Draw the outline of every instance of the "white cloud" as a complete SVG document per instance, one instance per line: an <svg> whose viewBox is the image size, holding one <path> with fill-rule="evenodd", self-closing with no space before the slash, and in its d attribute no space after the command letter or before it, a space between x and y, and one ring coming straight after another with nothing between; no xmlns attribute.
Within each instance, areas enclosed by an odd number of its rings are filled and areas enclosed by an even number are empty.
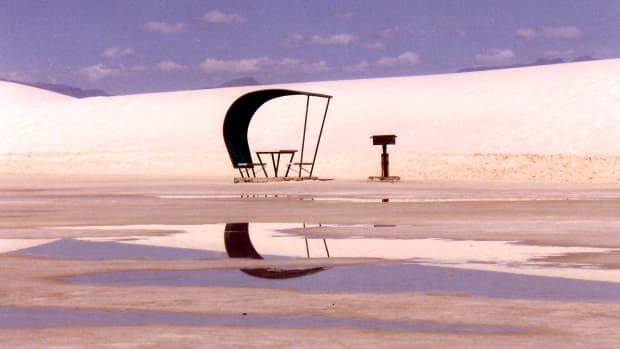
<svg viewBox="0 0 620 349"><path fill-rule="evenodd" d="M578 27L574 26L558 26L554 27L543 27L542 29L536 30L532 28L526 28L528 27L521 28L515 31L516 36L522 39L530 40L540 38L552 40L562 40L579 39L583 37L583 33Z"/></svg>
<svg viewBox="0 0 620 349"><path fill-rule="evenodd" d="M301 66L302 73L303 72L307 74L314 74L328 71L331 69L326 61L318 61L316 62L303 62Z"/></svg>
<svg viewBox="0 0 620 349"><path fill-rule="evenodd" d="M304 61L300 59L292 58L283 58L281 61L272 61L272 69L277 70L282 72L291 73L300 72L308 74L315 74L331 70L329 66L326 61L308 62Z"/></svg>
<svg viewBox="0 0 620 349"><path fill-rule="evenodd" d="M578 28L574 26L561 26L559 27L546 27L542 29L542 36L548 39L580 39L583 35L582 31Z"/></svg>
<svg viewBox="0 0 620 349"><path fill-rule="evenodd" d="M344 46L349 45L354 43L358 40L354 35L348 34L335 34L327 37L323 37L318 35L315 35L310 38L310 42L314 44L321 45L337 45Z"/></svg>
<svg viewBox="0 0 620 349"><path fill-rule="evenodd" d="M378 41L374 41L370 42L367 42L362 45L363 48L370 49L384 49L385 47L385 46L382 42Z"/></svg>
<svg viewBox="0 0 620 349"><path fill-rule="evenodd" d="M358 38L354 35L345 33L336 34L325 36L316 35L308 36L298 33L293 33L284 38L284 44L293 47L300 47L308 45L344 46L356 45L356 46L368 49L385 49L385 44L378 40L364 42L360 42Z"/></svg>
<svg viewBox="0 0 620 349"><path fill-rule="evenodd" d="M319 35L314 35L310 37L307 37L302 34L296 33L292 33L285 39L285 43L290 46L298 47L303 46L307 44L322 45L345 46L353 44L357 42L357 37L353 35L344 33L340 34L336 34L324 37Z"/></svg>
<svg viewBox="0 0 620 349"><path fill-rule="evenodd" d="M355 13L353 12L347 12L345 13L340 13L335 15L335 17L339 20L346 22L348 22L352 21L355 16Z"/></svg>
<svg viewBox="0 0 620 349"><path fill-rule="evenodd" d="M128 70L135 72L143 72L147 71L147 68L143 65L134 65Z"/></svg>
<svg viewBox="0 0 620 349"><path fill-rule="evenodd" d="M544 52L544 57L548 59L557 59L559 58L564 59L568 59L574 56L575 52L571 49L566 49L568 50L548 50Z"/></svg>
<svg viewBox="0 0 620 349"><path fill-rule="evenodd" d="M33 82L34 80L32 76L28 73L21 72L15 71L11 71L7 72L0 72L0 77L4 79L13 80L23 82Z"/></svg>
<svg viewBox="0 0 620 349"><path fill-rule="evenodd" d="M293 58L284 58L278 63L283 67L296 67L304 63L303 62L303 61L299 59Z"/></svg>
<svg viewBox="0 0 620 349"><path fill-rule="evenodd" d="M477 54L475 57L476 61L483 64L487 64L491 65L502 64L508 63L513 60L515 56L514 52L508 49L493 49L484 53Z"/></svg>
<svg viewBox="0 0 620 349"><path fill-rule="evenodd" d="M376 61L377 66L392 68L390 67L401 67L412 66L418 64L420 60L418 55L415 52L407 51L395 57L383 57Z"/></svg>
<svg viewBox="0 0 620 349"><path fill-rule="evenodd" d="M88 80L93 81L97 81L103 79L109 78L124 77L127 75L123 68L109 67L102 64L98 64L90 66L78 70L78 74L85 76Z"/></svg>
<svg viewBox="0 0 620 349"><path fill-rule="evenodd" d="M203 22L215 24L223 24L234 23L245 22L245 18L237 13L225 13L218 10L213 10L208 12L204 15L199 18Z"/></svg>
<svg viewBox="0 0 620 349"><path fill-rule="evenodd" d="M522 39L529 40L535 39L538 35L538 34L535 29L529 28L519 28L519 29L515 31L515 35L520 38Z"/></svg>
<svg viewBox="0 0 620 349"><path fill-rule="evenodd" d="M134 54L134 50L131 48L127 48L112 47L108 48L102 52L101 56L105 58L116 59L125 57L130 56Z"/></svg>
<svg viewBox="0 0 620 349"><path fill-rule="evenodd" d="M364 72L369 70L370 66L369 62L365 60L362 61L354 65L348 66L344 68L345 71L352 72Z"/></svg>
<svg viewBox="0 0 620 349"><path fill-rule="evenodd" d="M304 35L299 33L292 33L286 38L285 39L285 43L290 46L294 46L297 47L301 46L305 43L306 39Z"/></svg>
<svg viewBox="0 0 620 349"><path fill-rule="evenodd" d="M407 51L397 56L391 57L384 56L380 58L374 62L368 62L367 60L363 60L355 64L343 67L344 71L357 73L362 72L366 72L373 69L397 68L401 68L412 67L418 64L420 61L419 55L411 51Z"/></svg>
<svg viewBox="0 0 620 349"><path fill-rule="evenodd" d="M182 71L183 70L187 69L187 66L177 63L171 60L165 60L160 62L155 66L160 70L166 72Z"/></svg>
<svg viewBox="0 0 620 349"><path fill-rule="evenodd" d="M201 70L207 73L226 73L241 74L258 72L264 70L266 66L272 65L272 61L266 57L258 57L254 58L251 58L235 60L224 60L213 58L206 58L199 66Z"/></svg>
<svg viewBox="0 0 620 349"><path fill-rule="evenodd" d="M166 34L179 33L185 30L188 24L181 22L173 23L163 22L151 21L144 24L144 29L148 31L157 32Z"/></svg>
<svg viewBox="0 0 620 349"><path fill-rule="evenodd" d="M314 74L328 71L332 68L324 61L308 62L300 59L292 58L284 58L280 60L274 60L268 57L257 57L235 60L224 60L213 58L206 58L199 66L202 71L206 73L235 74L250 74L265 73L286 74L297 73Z"/></svg>
<svg viewBox="0 0 620 349"><path fill-rule="evenodd" d="M402 33L402 31L397 27L393 27L391 28L387 28L380 31L379 34L383 39L391 39L401 35Z"/></svg>

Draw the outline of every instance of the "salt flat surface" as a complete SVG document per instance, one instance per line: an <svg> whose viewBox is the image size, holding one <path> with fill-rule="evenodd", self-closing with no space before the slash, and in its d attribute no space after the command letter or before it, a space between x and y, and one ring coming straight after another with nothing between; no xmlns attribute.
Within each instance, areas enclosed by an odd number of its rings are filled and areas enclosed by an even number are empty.
<svg viewBox="0 0 620 349"><path fill-rule="evenodd" d="M104 343L99 347L126 347L136 343L159 347L246 347L249 340L261 347L357 347L410 347L413 342L429 347L523 348L524 344L534 347L593 348L613 347L618 341L620 283L588 281L588 277L610 280L619 267L618 185L474 182L408 181L398 184L345 181L235 185L228 181L206 182L201 179L90 178L83 181L73 176L3 176L0 205L0 235L14 243L25 238L61 239L0 255L0 273L6 282L0 283L0 312L8 323L59 325L39 328L0 328L0 334L6 347L82 347L86 343ZM188 231L214 222L333 222L342 224L319 227L298 223L265 229L250 223L248 232L254 246L266 259L229 258L206 249L207 244L222 244L224 229ZM381 250L384 242L399 254L405 252L390 244L394 242L428 244L454 252L457 259L410 260L336 258L339 254ZM302 270L319 265L321 271L290 283L266 282L259 287L226 281L229 274L247 275L240 270L295 267ZM320 327L274 328L268 322L275 318L283 324L295 315L360 320L345 328ZM275 194L322 197L456 199L442 202L398 202L392 203L274 199ZM442 331L384 331L385 321L428 322L438 326L476 325L469 334L453 328ZM104 282L97 285L67 282L73 276L107 275L118 281L118 272L127 277L127 286ZM130 318L153 315L153 321L171 315L181 320L165 325L152 324L124 326ZM198 323L206 326L186 326L181 321L217 313L214 324ZM539 198L543 201L457 201L470 198ZM233 323L245 313L261 315L259 323ZM184 196L245 194L252 199ZM537 254L575 252L560 258L537 259ZM149 224L184 228L177 231L153 231ZM282 254L292 254L296 259L268 255L271 244ZM567 277L544 277L533 275L540 272L565 273ZM519 332L486 333L487 329L515 329ZM468 248L481 257L487 261L467 258ZM326 259L323 237L330 250L336 257ZM520 249L515 240L528 242L532 249ZM304 235L308 237L310 259L306 258ZM123 226L136 227L109 231L103 228ZM158 240L149 246L149 236L163 236ZM500 273L477 268L504 268ZM159 281L146 286L145 279ZM365 241L375 242L373 250ZM111 321L109 326L95 321Z"/></svg>
<svg viewBox="0 0 620 349"><path fill-rule="evenodd" d="M588 200L593 201L614 200L618 197L520 197L481 197L459 198L390 198L392 197L378 198L344 197L332 196L319 197L296 195L282 195L274 194L256 195L252 197L248 195L240 194L235 195L231 194L210 194L206 195L157 195L156 197L164 199L235 199L239 198L244 199L258 199L265 198L314 201L357 203L425 203L458 202L525 202L548 201L571 201ZM613 195L612 193L607 193L603 196L608 196Z"/></svg>

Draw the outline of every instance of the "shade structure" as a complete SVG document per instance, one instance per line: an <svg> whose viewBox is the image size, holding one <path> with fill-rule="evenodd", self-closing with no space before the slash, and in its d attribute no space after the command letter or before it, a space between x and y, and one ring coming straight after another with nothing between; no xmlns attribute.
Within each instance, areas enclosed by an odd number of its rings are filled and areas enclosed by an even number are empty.
<svg viewBox="0 0 620 349"><path fill-rule="evenodd" d="M329 101L333 97L328 95L310 92L281 89L266 89L250 92L243 95L233 102L229 108L226 114L223 125L223 135L227 150L234 168L239 168L239 164L252 163L252 157L248 141L248 130L250 122L255 113L263 104L272 99L285 96L300 95L304 95L308 97L308 103L310 97L317 97L326 98L328 101L323 119L324 123ZM318 150L318 142L314 156L315 157ZM307 117L307 108L306 110L306 119Z"/></svg>
<svg viewBox="0 0 620 349"><path fill-rule="evenodd" d="M252 244L249 233L249 227L248 223L229 223L225 225L224 235L225 249L230 258L237 258L264 259L256 250ZM295 268L278 268L272 267L270 268L251 268L239 269L244 273L255 277L269 279L284 279L301 277L317 273L327 269L323 267Z"/></svg>

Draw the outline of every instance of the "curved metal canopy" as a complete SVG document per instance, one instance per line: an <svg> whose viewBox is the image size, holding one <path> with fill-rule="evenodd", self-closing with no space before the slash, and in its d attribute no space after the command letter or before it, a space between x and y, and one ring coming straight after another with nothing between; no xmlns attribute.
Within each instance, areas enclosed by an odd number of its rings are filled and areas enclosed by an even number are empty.
<svg viewBox="0 0 620 349"><path fill-rule="evenodd" d="M250 92L240 97L232 103L227 112L224 120L223 129L223 134L225 143L232 163L234 168L238 168L240 163L252 163L252 156L249 147L247 135L250 122L254 114L263 104L272 99L285 96L296 95L301 95L326 98L332 98L332 96L322 94L300 91L281 89L267 89Z"/></svg>
<svg viewBox="0 0 620 349"><path fill-rule="evenodd" d="M250 239L248 223L228 223L225 227L224 233L225 249L230 258L239 258L264 259L255 249ZM243 273L260 278L273 279L284 279L300 277L320 272L327 269L323 267L311 267L309 268L248 268L240 269Z"/></svg>

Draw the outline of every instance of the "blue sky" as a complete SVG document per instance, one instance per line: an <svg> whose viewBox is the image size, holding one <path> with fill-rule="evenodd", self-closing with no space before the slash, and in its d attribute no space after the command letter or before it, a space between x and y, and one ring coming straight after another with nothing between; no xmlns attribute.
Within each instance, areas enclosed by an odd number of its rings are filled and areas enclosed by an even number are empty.
<svg viewBox="0 0 620 349"><path fill-rule="evenodd" d="M118 94L202 88L216 85L234 78L251 76L264 83L270 83L445 73L468 67L528 63L544 57L570 59L584 55L605 58L620 58L620 0L340 0L204 1L190 0L0 0L0 77L22 80L60 83L87 88L97 88Z"/></svg>

